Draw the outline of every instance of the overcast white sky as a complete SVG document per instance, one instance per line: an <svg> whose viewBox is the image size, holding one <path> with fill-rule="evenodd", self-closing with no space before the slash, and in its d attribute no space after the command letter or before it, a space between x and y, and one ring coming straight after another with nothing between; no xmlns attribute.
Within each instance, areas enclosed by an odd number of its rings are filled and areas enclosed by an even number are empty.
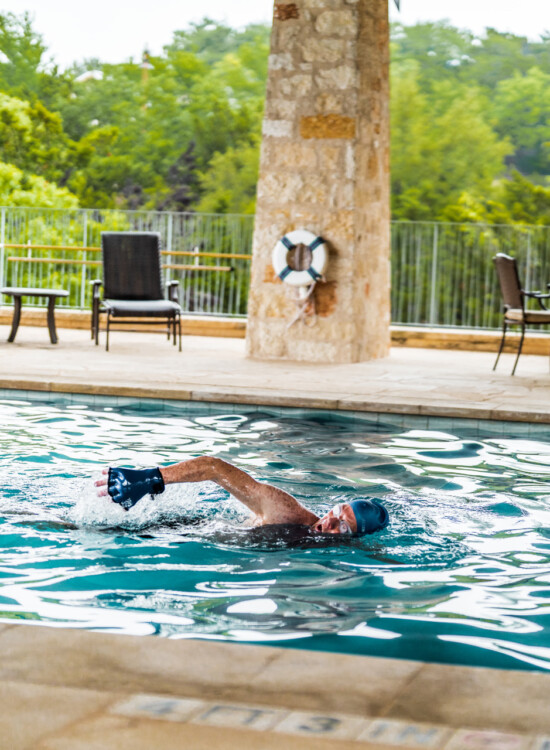
<svg viewBox="0 0 550 750"><path fill-rule="evenodd" d="M0 0L0 10L20 14L27 10L35 19L34 28L42 35L51 55L62 68L85 58L97 57L106 62L120 62L130 58L139 59L144 48L148 47L153 54L159 53L164 45L170 42L174 30L184 28L192 21L199 21L204 15L237 27L253 22L270 22L274 0L165 0L38 0ZM402 10L399 14L392 5L391 18L410 25L418 21L447 19L455 25L479 33L487 26L535 38L545 31L550 31L550 3L546 0L523 0L519 2L496 0L401 0Z"/></svg>

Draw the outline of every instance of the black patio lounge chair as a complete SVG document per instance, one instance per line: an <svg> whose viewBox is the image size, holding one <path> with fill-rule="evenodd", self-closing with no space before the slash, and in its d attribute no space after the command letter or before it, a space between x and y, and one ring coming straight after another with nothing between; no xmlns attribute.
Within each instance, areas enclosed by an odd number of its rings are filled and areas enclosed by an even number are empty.
<svg viewBox="0 0 550 750"><path fill-rule="evenodd" d="M109 333L112 323L119 325L165 325L167 329L168 339L172 333L174 346L176 342L176 333L179 332L179 351L181 351L181 316L182 310L177 300L178 281L168 282L168 300L163 296L160 245L160 234L151 232L103 232L101 236L103 260L103 281L97 280L91 282L93 286L91 329L97 346L99 342L100 318L101 314L106 314L106 350L109 351ZM100 290L101 283L105 289L101 300Z"/></svg>
<svg viewBox="0 0 550 750"><path fill-rule="evenodd" d="M526 325L537 325L550 324L550 311L545 306L541 300L550 298L550 294L543 294L537 291L531 292L522 289L520 282L515 258L499 252L493 259L496 269L502 294L504 306L503 327L503 333L497 357L493 369L495 371L504 346L508 326L521 326L521 336L516 360L511 374L514 375L522 349L525 333ZM533 311L525 309L525 297L536 299L542 309Z"/></svg>

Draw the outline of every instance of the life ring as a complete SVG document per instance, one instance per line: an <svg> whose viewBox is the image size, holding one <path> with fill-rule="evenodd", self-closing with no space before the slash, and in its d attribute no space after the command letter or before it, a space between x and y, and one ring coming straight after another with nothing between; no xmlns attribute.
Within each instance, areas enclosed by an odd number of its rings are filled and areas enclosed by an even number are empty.
<svg viewBox="0 0 550 750"><path fill-rule="evenodd" d="M322 279L328 257L325 239L307 230L295 230L285 235L282 239L278 241L273 250L272 261L274 269L281 280L293 286L308 286ZM307 246L312 254L311 264L308 269L300 271L291 269L287 263L287 253L301 244Z"/></svg>

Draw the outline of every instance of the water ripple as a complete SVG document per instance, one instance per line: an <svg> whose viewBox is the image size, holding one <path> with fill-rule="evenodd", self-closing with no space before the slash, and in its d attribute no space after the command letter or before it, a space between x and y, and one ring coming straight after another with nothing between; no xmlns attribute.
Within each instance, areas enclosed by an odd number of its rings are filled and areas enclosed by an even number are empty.
<svg viewBox="0 0 550 750"><path fill-rule="evenodd" d="M50 625L180 638L193 637L272 643L355 653L527 669L550 669L550 505L550 442L489 436L479 439L440 430L398 430L315 414L301 420L263 412L205 414L158 412L148 403L145 410L28 403L14 400L1 402L0 465L0 621L31 620ZM106 464L146 465L170 463L208 452L232 461L259 479L281 485L320 515L335 503L363 496L379 496L390 510L391 524L383 533L361 539L334 539L332 544L270 529L250 530L243 526L248 512L214 484L170 486L161 499L144 500L128 514L106 498L96 498L92 480Z"/></svg>

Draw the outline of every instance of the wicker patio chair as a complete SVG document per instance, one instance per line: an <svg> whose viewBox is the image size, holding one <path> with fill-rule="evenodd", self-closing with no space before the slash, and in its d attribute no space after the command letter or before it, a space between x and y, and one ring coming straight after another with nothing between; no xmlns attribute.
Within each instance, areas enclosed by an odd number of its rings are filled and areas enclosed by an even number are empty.
<svg viewBox="0 0 550 750"><path fill-rule="evenodd" d="M493 259L496 269L503 299L503 332L497 357L493 369L495 371L504 346L506 334L508 326L521 326L521 336L516 360L511 374L514 375L522 349L527 325L539 325L550 324L550 312L541 300L550 298L550 294L543 294L537 291L531 292L522 289L515 258L499 252ZM525 298L532 298L537 300L542 309L534 311L525 309Z"/></svg>
<svg viewBox="0 0 550 750"><path fill-rule="evenodd" d="M99 345L100 315L106 315L106 350L109 351L109 333L112 324L123 325L165 325L169 339L172 334L174 346L179 332L179 352L182 348L181 318L182 310L177 300L177 280L167 283L168 299L163 296L160 245L160 234L151 232L103 232L101 236L103 260L103 280L92 280L93 289L92 302L92 337ZM102 283L104 288L103 300L99 292Z"/></svg>

